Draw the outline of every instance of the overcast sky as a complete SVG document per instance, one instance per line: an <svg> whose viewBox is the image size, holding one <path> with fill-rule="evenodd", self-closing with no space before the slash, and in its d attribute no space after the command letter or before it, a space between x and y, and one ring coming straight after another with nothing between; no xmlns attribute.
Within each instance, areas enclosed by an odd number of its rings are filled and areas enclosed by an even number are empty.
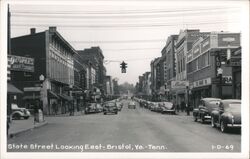
<svg viewBox="0 0 250 159"><path fill-rule="evenodd" d="M10 4L11 18L11 37L29 34L30 28L33 27L37 28L37 32L44 31L50 26L57 26L58 32L77 50L81 50L94 46L99 46L103 51L106 60L105 65L107 69L107 74L118 78L120 83L127 82L135 84L138 80L138 76L150 70L150 61L161 55L161 51L165 44L168 36L174 34L179 34L180 29L200 29L200 31L219 31L242 32L241 27L242 21L241 14L241 10L244 5L244 1L188 1L187 3L183 1L163 1L159 0L123 1L106 1L102 0L98 1L87 1L80 3L69 3L65 1L59 3L27 4ZM128 64L127 73L122 75L119 65L119 61L124 61Z"/></svg>

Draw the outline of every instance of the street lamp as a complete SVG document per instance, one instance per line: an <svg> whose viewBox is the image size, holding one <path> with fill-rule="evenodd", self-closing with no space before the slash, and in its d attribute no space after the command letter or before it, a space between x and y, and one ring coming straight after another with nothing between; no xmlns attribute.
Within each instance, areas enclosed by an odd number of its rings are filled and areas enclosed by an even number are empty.
<svg viewBox="0 0 250 159"><path fill-rule="evenodd" d="M222 98L222 78L223 70L220 66L217 70L217 74L219 78L219 98L223 99Z"/></svg>
<svg viewBox="0 0 250 159"><path fill-rule="evenodd" d="M44 75L42 73L39 77L40 85L41 89L40 90L40 108L38 110L38 119L41 114L42 117L42 121L44 121L43 108L43 91L42 93L43 89L43 83L45 79ZM40 119L37 120L40 121Z"/></svg>

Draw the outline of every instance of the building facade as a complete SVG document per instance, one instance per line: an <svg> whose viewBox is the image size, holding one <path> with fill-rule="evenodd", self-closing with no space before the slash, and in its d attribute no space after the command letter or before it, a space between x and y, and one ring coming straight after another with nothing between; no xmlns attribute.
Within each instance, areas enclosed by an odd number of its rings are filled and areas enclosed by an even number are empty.
<svg viewBox="0 0 250 159"><path fill-rule="evenodd" d="M231 56L226 53L234 51L240 47L240 34L236 33L212 32L206 37L201 37L194 42L192 48L187 55L187 79L189 82L189 97L192 99L193 103L189 103L197 107L200 99L206 97L216 97L224 99L233 98L232 75L232 67L227 63ZM223 70L221 76L221 80L220 82L218 69Z"/></svg>
<svg viewBox="0 0 250 159"><path fill-rule="evenodd" d="M16 55L34 58L34 67L35 71L32 73L13 71L12 78L13 83L20 89L24 91L23 103L26 108L31 108L37 105L42 105L42 108L45 114L60 113L65 113L69 109L68 107L71 103L72 99L68 88L72 88L74 84L74 65L73 56L76 52L72 46L57 32L56 27L49 27L49 29L43 32L37 33L36 32L35 28L32 28L30 33L31 34L13 38L11 40L11 51L13 55ZM46 78L42 82L42 88L40 79L38 78L42 75ZM56 103L56 107L52 108L52 103Z"/></svg>

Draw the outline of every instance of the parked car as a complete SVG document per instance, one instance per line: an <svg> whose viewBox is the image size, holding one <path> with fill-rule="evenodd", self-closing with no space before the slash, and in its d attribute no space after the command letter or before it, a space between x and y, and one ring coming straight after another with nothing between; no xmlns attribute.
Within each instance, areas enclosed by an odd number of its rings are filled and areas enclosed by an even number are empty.
<svg viewBox="0 0 250 159"><path fill-rule="evenodd" d="M219 107L219 102L222 100L218 98L203 98L202 100L201 98L198 108L196 108L193 110L193 114L194 120L195 122L200 119L203 124L206 120L210 120L211 118L211 112L215 109Z"/></svg>
<svg viewBox="0 0 250 159"><path fill-rule="evenodd" d="M97 106L96 105L98 104L94 103L87 103L87 105L85 109L85 114L96 113L97 111Z"/></svg>
<svg viewBox="0 0 250 159"><path fill-rule="evenodd" d="M128 108L129 109L136 109L136 105L135 102L131 101L130 103L129 101Z"/></svg>
<svg viewBox="0 0 250 159"><path fill-rule="evenodd" d="M161 113L163 114L167 114L165 113L170 114L176 114L176 110L173 104L174 103L168 102L160 102L159 105L161 109Z"/></svg>
<svg viewBox="0 0 250 159"><path fill-rule="evenodd" d="M118 111L122 111L121 110L123 106L123 103L121 102L116 102L117 108L118 106Z"/></svg>
<svg viewBox="0 0 250 159"><path fill-rule="evenodd" d="M241 128L241 100L232 99L228 99L226 100L222 100L219 105L219 108L212 111L211 116L211 123L212 127L220 127L220 129L222 132L226 132L228 129L233 128Z"/></svg>
<svg viewBox="0 0 250 159"><path fill-rule="evenodd" d="M96 106L96 112L98 112L98 113L103 111L103 108L101 104L99 103L97 103Z"/></svg>
<svg viewBox="0 0 250 159"><path fill-rule="evenodd" d="M107 113L111 113L118 114L118 108L115 102L105 102L103 108L103 114L106 115Z"/></svg>
<svg viewBox="0 0 250 159"><path fill-rule="evenodd" d="M30 116L30 112L25 108L21 108L17 106L19 105L12 103L11 106L12 111L11 115L12 119L20 120L21 118L28 119Z"/></svg>
<svg viewBox="0 0 250 159"><path fill-rule="evenodd" d="M148 107L149 110L153 111L154 109L155 106L156 108L157 103L155 102L149 102Z"/></svg>

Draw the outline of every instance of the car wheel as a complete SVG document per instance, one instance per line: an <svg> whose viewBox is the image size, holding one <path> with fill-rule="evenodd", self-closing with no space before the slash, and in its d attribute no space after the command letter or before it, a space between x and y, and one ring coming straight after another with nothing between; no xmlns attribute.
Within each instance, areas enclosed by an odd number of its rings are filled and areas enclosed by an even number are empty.
<svg viewBox="0 0 250 159"><path fill-rule="evenodd" d="M28 116L29 117L24 117L25 120L26 118L26 120L30 117Z"/></svg>
<svg viewBox="0 0 250 159"><path fill-rule="evenodd" d="M13 115L13 118L17 120L20 120L21 119L21 115L16 113L16 114Z"/></svg>
<svg viewBox="0 0 250 159"><path fill-rule="evenodd" d="M197 122L198 118L197 120L197 116L194 116L194 122Z"/></svg>
<svg viewBox="0 0 250 159"><path fill-rule="evenodd" d="M205 119L202 115L201 122L203 125L205 123Z"/></svg>
<svg viewBox="0 0 250 159"><path fill-rule="evenodd" d="M105 116L107 113L104 113Z"/></svg>
<svg viewBox="0 0 250 159"><path fill-rule="evenodd" d="M221 122L220 126L221 132L223 132L223 133L227 131L227 127L225 123L223 122L225 121L221 121Z"/></svg>
<svg viewBox="0 0 250 159"><path fill-rule="evenodd" d="M214 117L211 117L211 125L213 128L217 128L216 127L214 120Z"/></svg>

